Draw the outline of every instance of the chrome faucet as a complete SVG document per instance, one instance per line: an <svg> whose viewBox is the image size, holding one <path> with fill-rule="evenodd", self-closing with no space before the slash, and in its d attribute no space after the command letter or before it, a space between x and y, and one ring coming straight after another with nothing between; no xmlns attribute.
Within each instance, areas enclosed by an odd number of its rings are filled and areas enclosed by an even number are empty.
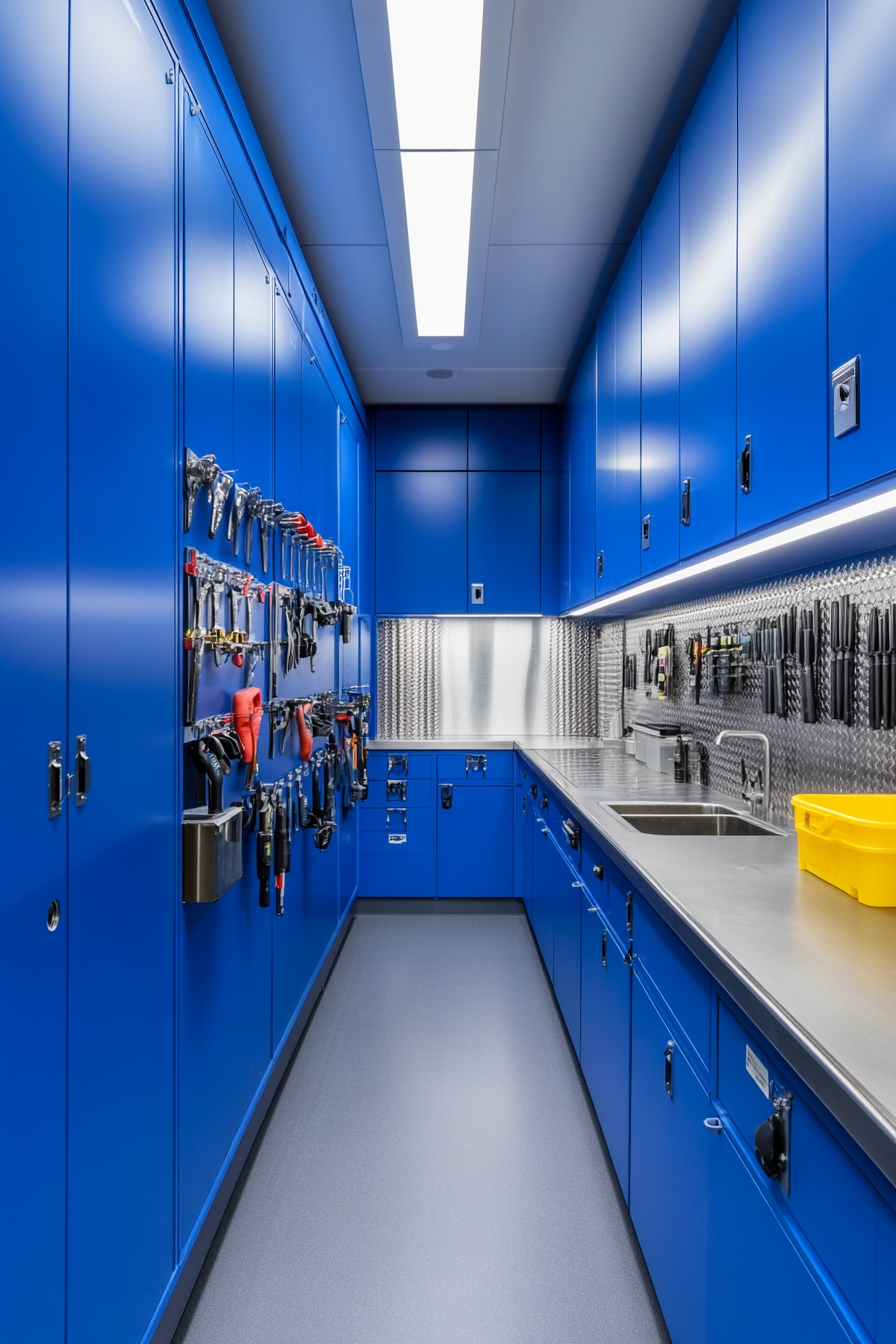
<svg viewBox="0 0 896 1344"><path fill-rule="evenodd" d="M759 782L761 789L761 793L756 792L752 782L748 792L745 777L743 798L750 803L751 812L753 812L755 803L761 800L763 811L768 818L770 807L770 742L768 736L762 732L754 731L722 730L714 741L718 747L726 738L748 738L760 740L764 745L764 767L760 770Z"/></svg>

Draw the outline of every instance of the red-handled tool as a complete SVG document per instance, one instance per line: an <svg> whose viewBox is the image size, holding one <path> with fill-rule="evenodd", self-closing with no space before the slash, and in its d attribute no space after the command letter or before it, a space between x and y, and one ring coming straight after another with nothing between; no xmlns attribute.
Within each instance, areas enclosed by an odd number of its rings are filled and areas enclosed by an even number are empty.
<svg viewBox="0 0 896 1344"><path fill-rule="evenodd" d="M297 706L296 713L296 720L298 729L300 746L300 760L305 761L310 761L313 749L313 735L306 718L306 713L310 707L310 703L304 703Z"/></svg>
<svg viewBox="0 0 896 1344"><path fill-rule="evenodd" d="M237 691L233 698L233 723L242 746L242 760L248 764L246 787L250 788L257 766L257 747L263 713L263 703L261 689L254 687L248 687Z"/></svg>

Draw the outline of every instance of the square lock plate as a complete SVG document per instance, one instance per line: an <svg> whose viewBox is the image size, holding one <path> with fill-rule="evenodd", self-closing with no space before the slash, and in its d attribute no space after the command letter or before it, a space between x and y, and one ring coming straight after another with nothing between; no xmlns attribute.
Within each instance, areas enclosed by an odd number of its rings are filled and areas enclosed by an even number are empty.
<svg viewBox="0 0 896 1344"><path fill-rule="evenodd" d="M832 405L833 433L835 438L840 437L859 426L859 359L856 357L840 367L832 373Z"/></svg>

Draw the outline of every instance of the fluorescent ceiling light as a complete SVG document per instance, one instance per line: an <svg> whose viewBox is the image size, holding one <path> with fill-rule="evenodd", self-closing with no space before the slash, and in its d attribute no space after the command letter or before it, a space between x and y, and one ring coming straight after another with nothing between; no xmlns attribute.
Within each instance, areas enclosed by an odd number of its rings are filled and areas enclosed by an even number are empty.
<svg viewBox="0 0 896 1344"><path fill-rule="evenodd" d="M400 148L404 150L475 149L483 17L483 0L387 0L387 6Z"/></svg>
<svg viewBox="0 0 896 1344"><path fill-rule="evenodd" d="M401 153L401 158L418 336L463 336L464 329L474 161L474 152Z"/></svg>
<svg viewBox="0 0 896 1344"><path fill-rule="evenodd" d="M640 583L604 598L585 604L568 612L572 616L582 616L670 586L740 561L896 508L896 488L787 528L665 575Z"/></svg>

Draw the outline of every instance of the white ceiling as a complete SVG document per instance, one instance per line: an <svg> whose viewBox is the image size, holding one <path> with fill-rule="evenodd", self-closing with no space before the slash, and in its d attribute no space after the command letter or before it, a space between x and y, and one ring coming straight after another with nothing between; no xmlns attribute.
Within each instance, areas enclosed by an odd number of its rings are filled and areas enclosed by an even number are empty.
<svg viewBox="0 0 896 1344"><path fill-rule="evenodd" d="M479 119L488 141L474 192L467 335L448 351L435 351L409 328L410 277L395 173L385 0L321 0L208 0L208 5L313 275L365 403L554 402L562 397L594 319L736 8L733 0L487 0ZM451 380L426 377L432 367L453 369Z"/></svg>

